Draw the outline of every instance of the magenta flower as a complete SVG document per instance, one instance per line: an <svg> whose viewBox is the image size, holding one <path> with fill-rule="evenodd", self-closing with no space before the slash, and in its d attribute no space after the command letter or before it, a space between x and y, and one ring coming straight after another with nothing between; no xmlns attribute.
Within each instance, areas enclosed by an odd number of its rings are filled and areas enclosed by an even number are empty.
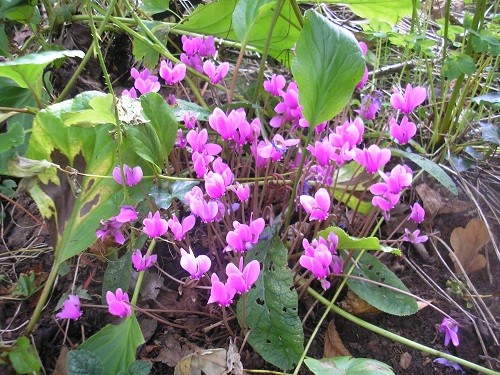
<svg viewBox="0 0 500 375"><path fill-rule="evenodd" d="M126 223L135 221L138 217L138 213L135 209L134 207L128 205L124 205L120 207L120 213L116 216L114 217L117 222L122 223Z"/></svg>
<svg viewBox="0 0 500 375"><path fill-rule="evenodd" d="M451 318L445 317L442 321L438 328L439 333L440 332L445 332L444 346L448 346L450 342L451 341L454 346L458 346L459 344L459 339L457 334L458 332L458 324L455 320Z"/></svg>
<svg viewBox="0 0 500 375"><path fill-rule="evenodd" d="M212 61L208 60L204 62L203 67L203 72L209 77L212 84L217 84L227 75L229 68L229 63L227 62L222 63L218 66L216 67L214 63Z"/></svg>
<svg viewBox="0 0 500 375"><path fill-rule="evenodd" d="M109 291L106 294L106 299L108 306L109 313L118 317L123 318L132 314L128 294L123 292L121 288L117 288L116 293Z"/></svg>
<svg viewBox="0 0 500 375"><path fill-rule="evenodd" d="M365 64L365 69L364 74L360 82L356 85L356 89L362 89L366 83L368 79L368 69ZM358 44L361 50L363 55L366 56L368 49L367 45L363 42L361 40Z"/></svg>
<svg viewBox="0 0 500 375"><path fill-rule="evenodd" d="M122 97L129 97L133 99L137 99L138 97L137 92L133 86L130 90L126 89L123 90L121 94Z"/></svg>
<svg viewBox="0 0 500 375"><path fill-rule="evenodd" d="M465 373L465 371L461 368L459 364L448 360L444 358L435 358L437 359L433 360L434 363L438 363L444 365L444 366L453 368L454 370L459 372L460 373Z"/></svg>
<svg viewBox="0 0 500 375"><path fill-rule="evenodd" d="M177 241L182 241L189 230L190 230L194 227L196 220L195 216L189 215L182 220L181 224L176 216L174 216L167 221L169 229L173 233L174 237Z"/></svg>
<svg viewBox="0 0 500 375"><path fill-rule="evenodd" d="M415 223L419 224L423 222L425 217L425 211L422 206L421 207L419 203L415 203L414 205L410 207L411 209L410 219L414 221Z"/></svg>
<svg viewBox="0 0 500 375"><path fill-rule="evenodd" d="M289 139L285 140L280 134L276 134L273 138L271 142L266 141L264 146L258 150L259 155L263 158L270 159L274 161L279 161L282 157L285 152L291 147L295 146L300 143L300 139Z"/></svg>
<svg viewBox="0 0 500 375"><path fill-rule="evenodd" d="M314 198L310 196L306 195L301 195L299 199L302 206L307 213L310 214L309 221L315 220L322 221L327 218L331 203L331 199L329 194L327 190L321 187L315 194Z"/></svg>
<svg viewBox="0 0 500 375"><path fill-rule="evenodd" d="M101 228L96 231L96 237L102 241L103 241L108 237L112 237L117 244L123 245L125 242L125 238L121 230L123 223L117 221L115 217L113 217L108 220L100 220Z"/></svg>
<svg viewBox="0 0 500 375"><path fill-rule="evenodd" d="M207 58L211 57L215 54L215 50L214 37L212 36L206 37L208 38L188 36L190 37L184 36L181 37L184 53L181 54L180 59L183 63L194 68L196 70L203 73L203 58Z"/></svg>
<svg viewBox="0 0 500 375"><path fill-rule="evenodd" d="M227 140L232 139L236 131L238 125L232 118L233 110L230 115L226 115L221 109L217 107L209 117L209 123L210 127L216 131L220 135L223 140Z"/></svg>
<svg viewBox="0 0 500 375"><path fill-rule="evenodd" d="M183 116L183 121L185 125L188 130L194 129L197 123L197 115L190 111L187 111Z"/></svg>
<svg viewBox="0 0 500 375"><path fill-rule="evenodd" d="M391 95L390 102L393 108L400 110L405 114L411 113L417 106L421 104L426 100L427 96L426 89L419 86L412 88L411 84L408 84L404 93L404 96L398 89L394 89L394 93Z"/></svg>
<svg viewBox="0 0 500 375"><path fill-rule="evenodd" d="M311 272L317 279L319 279L324 290L328 289L330 285L326 278L331 272L330 266L332 265L333 256L330 250L325 244L316 242L311 244L304 238L303 245L305 250L299 259L300 265Z"/></svg>
<svg viewBox="0 0 500 375"><path fill-rule="evenodd" d="M215 272L211 277L211 281L212 285L211 292L209 299L206 304L217 303L221 306L227 307L231 304L236 293L236 290L228 283L225 284L221 282Z"/></svg>
<svg viewBox="0 0 500 375"><path fill-rule="evenodd" d="M150 212L147 218L143 220L143 231L151 238L156 238L161 236L167 232L168 228L168 222L160 217L159 211L156 211L154 215Z"/></svg>
<svg viewBox="0 0 500 375"><path fill-rule="evenodd" d="M277 128L287 123L291 124L293 129L301 126L299 123L303 118L302 111L302 106L299 105L298 96L298 88L296 83L292 81L288 85L286 90L280 94L282 101L273 108L277 114L270 121L270 126ZM308 126L307 121L302 123L301 127Z"/></svg>
<svg viewBox="0 0 500 375"><path fill-rule="evenodd" d="M393 138L397 140L399 144L403 145L407 143L416 133L416 125L412 122L408 121L407 116L404 116L400 124L398 124L396 119L392 118L389 121L390 134Z"/></svg>
<svg viewBox="0 0 500 375"><path fill-rule="evenodd" d="M384 211L387 212L393 209L398 202L400 197L400 193L393 193L389 192L388 185L385 183L377 183L370 186L369 190L374 196L372 199L372 205L379 208Z"/></svg>
<svg viewBox="0 0 500 375"><path fill-rule="evenodd" d="M383 96L380 91L374 91L369 94L365 95L362 99L360 104L360 108L354 111L359 114L362 119L367 120L372 120L375 116L378 111L382 106Z"/></svg>
<svg viewBox="0 0 500 375"><path fill-rule="evenodd" d="M355 153L354 160L360 164L360 165L364 166L367 172L372 174L385 165L390 159L391 155L391 151L387 148L381 149L376 145L371 145L368 149L364 148L363 150L359 149L355 149Z"/></svg>
<svg viewBox="0 0 500 375"><path fill-rule="evenodd" d="M133 186L138 184L141 180L143 176L143 172L141 167L139 166L132 168L125 164L123 166L123 172L125 179L125 184L128 186ZM122 184L121 172L119 166L116 166L113 170L112 174L114 179L118 184Z"/></svg>
<svg viewBox="0 0 500 375"><path fill-rule="evenodd" d="M205 255L199 255L196 258L190 247L189 249L189 253L182 249L181 250L181 258L180 263L181 267L189 273L192 279L197 280L201 278L211 267L211 260Z"/></svg>
<svg viewBox="0 0 500 375"><path fill-rule="evenodd" d="M235 187L234 185L229 188L235 193L237 197L240 202L244 202L248 200L250 195L250 186L247 184L243 185L237 182Z"/></svg>
<svg viewBox="0 0 500 375"><path fill-rule="evenodd" d="M239 267L237 267L232 263L228 263L226 267L226 273L228 277L226 284L235 289L236 293L242 294L249 291L254 283L256 282L259 276L260 270L260 265L258 261L254 260L250 262L243 268L243 257L241 257L239 263Z"/></svg>
<svg viewBox="0 0 500 375"><path fill-rule="evenodd" d="M151 92L158 92L160 88L160 84L157 77L155 75L151 75L148 69L145 69L140 72L137 69L133 68L131 70L131 76L135 79L134 86L141 94L145 94Z"/></svg>
<svg viewBox="0 0 500 375"><path fill-rule="evenodd" d="M226 185L224 179L220 174L209 171L204 177L205 183L205 189L209 197L216 199L222 197L226 192Z"/></svg>
<svg viewBox="0 0 500 375"><path fill-rule="evenodd" d="M82 314L79 297L76 295L68 295L68 296L62 307L62 309L56 316L57 319L66 319L77 320Z"/></svg>
<svg viewBox="0 0 500 375"><path fill-rule="evenodd" d="M403 241L413 243L413 244L426 242L428 240L428 236L424 235L420 236L420 230L418 230L418 229L413 232L412 232L407 228L405 228L405 233L403 236Z"/></svg>
<svg viewBox="0 0 500 375"><path fill-rule="evenodd" d="M229 251L233 250L237 252L243 252L252 249L254 245L259 241L259 237L263 230L265 225L265 222L263 218L253 219L252 214L251 216L249 225L243 224L236 221L233 222L233 226L234 230L227 233L226 237L226 241L228 244L224 251Z"/></svg>
<svg viewBox="0 0 500 375"><path fill-rule="evenodd" d="M164 79L167 85L172 85L177 83L181 81L185 78L186 72L186 65L182 63L177 64L174 66L171 65L173 64L169 61L162 60L160 66L159 72L160 76Z"/></svg>
<svg viewBox="0 0 500 375"><path fill-rule="evenodd" d="M410 186L412 182L413 174L412 170L406 165L396 165L391 171L391 172L386 174L380 171L380 174L387 185L387 190L389 193L396 194L400 193L403 189Z"/></svg>
<svg viewBox="0 0 500 375"><path fill-rule="evenodd" d="M157 259L157 255L156 254L148 256L143 256L139 248L132 255L132 262L134 267L138 272L143 271L148 268L150 267L155 263Z"/></svg>
<svg viewBox="0 0 500 375"><path fill-rule="evenodd" d="M273 74L270 80L266 80L263 84L264 90L269 93L275 96L280 96L283 92L283 88L284 88L286 84L286 80L284 76L280 75Z"/></svg>

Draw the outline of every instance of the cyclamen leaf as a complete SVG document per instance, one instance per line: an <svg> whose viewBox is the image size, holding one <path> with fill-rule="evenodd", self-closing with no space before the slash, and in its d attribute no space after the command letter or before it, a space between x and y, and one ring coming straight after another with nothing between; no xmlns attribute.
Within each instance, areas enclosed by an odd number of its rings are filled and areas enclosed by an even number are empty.
<svg viewBox="0 0 500 375"><path fill-rule="evenodd" d="M67 356L68 375L102 375L104 372L104 368L102 362L98 356L94 353L90 351L81 349L70 351Z"/></svg>
<svg viewBox="0 0 500 375"><path fill-rule="evenodd" d="M251 31L255 24L259 15L259 11L262 6L273 1L274 0L239 0L233 13L232 17L234 30L238 38L241 42L245 42L249 36Z"/></svg>
<svg viewBox="0 0 500 375"><path fill-rule="evenodd" d="M106 295L107 291L116 291L116 289L120 288L123 290L128 290L132 274L132 265L131 254L129 250L120 258L116 260L108 260L106 268L103 279L102 294L102 300L106 302Z"/></svg>
<svg viewBox="0 0 500 375"><path fill-rule="evenodd" d="M0 153L23 144L25 137L25 133L23 127L18 123L13 123L8 125L6 133L0 133Z"/></svg>
<svg viewBox="0 0 500 375"><path fill-rule="evenodd" d="M287 250L276 236L268 240L262 240L251 250L245 256L246 264L255 258L262 264L263 268L255 285L244 297L239 299L237 306L237 314L240 325L249 327L250 331L248 342L266 361L284 370L292 368L299 361L303 348L304 335L301 322L298 316L298 297L296 291L293 287L293 279L291 271L287 266Z"/></svg>
<svg viewBox="0 0 500 375"><path fill-rule="evenodd" d="M366 358L356 358L348 356L342 356L338 357L324 358L320 360L310 358L306 358L304 362L311 371L316 375L364 375L368 374L385 375L395 375L391 367L382 362Z"/></svg>
<svg viewBox="0 0 500 375"><path fill-rule="evenodd" d="M16 373L20 374L37 373L40 369L41 365L39 360L36 354L36 350L31 344L28 338L24 337L19 337L16 342L16 347L8 353L9 359Z"/></svg>
<svg viewBox="0 0 500 375"><path fill-rule="evenodd" d="M338 238L337 250L372 250L388 252L393 252L400 253L399 249L395 249L381 245L379 239L375 237L365 237L359 238L348 235L345 231L338 227L330 227L326 229L319 232L318 236L326 238L332 232L336 234Z"/></svg>
<svg viewBox="0 0 500 375"><path fill-rule="evenodd" d="M292 63L292 71L300 92L299 101L303 108L303 114L312 129L321 122L329 120L343 109L349 100L355 87L362 78L365 68L365 61L357 41L351 33L334 24L324 17L317 13L309 10L305 14L305 23L296 44L296 55Z"/></svg>

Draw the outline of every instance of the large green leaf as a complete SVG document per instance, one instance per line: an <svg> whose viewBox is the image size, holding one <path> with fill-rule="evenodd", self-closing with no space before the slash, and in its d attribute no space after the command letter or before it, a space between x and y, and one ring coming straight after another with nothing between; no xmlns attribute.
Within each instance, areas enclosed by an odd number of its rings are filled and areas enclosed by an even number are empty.
<svg viewBox="0 0 500 375"><path fill-rule="evenodd" d="M362 280L349 278L347 284L352 291L356 293L359 297L378 309L382 311L393 315L402 316L412 315L418 311L418 307L414 298L391 289L387 288ZM361 277L384 284L405 292L410 292L398 277L374 256L370 253L364 252L360 259L356 263L353 270L352 275ZM344 269L349 270L353 263L351 261ZM359 253L356 250L354 258Z"/></svg>
<svg viewBox="0 0 500 375"><path fill-rule="evenodd" d="M41 82L41 76L46 66L58 59L66 57L84 57L84 52L77 50L69 50L67 51L45 51L27 55L14 60L0 62L0 76L9 78L16 82L21 87L25 88L34 87Z"/></svg>
<svg viewBox="0 0 500 375"><path fill-rule="evenodd" d="M25 133L23 127L18 123L11 123L7 128L7 132L3 133L0 133L0 153L23 144L25 137Z"/></svg>
<svg viewBox="0 0 500 375"><path fill-rule="evenodd" d="M412 0L393 0L389 1L385 0L322 0L323 3L339 3L347 5L355 14L363 18L368 19L376 18L394 25L403 17L412 14ZM309 0L298 0L299 3L305 2L309 3Z"/></svg>
<svg viewBox="0 0 500 375"><path fill-rule="evenodd" d="M137 348L145 342L140 328L134 313L119 324L109 324L80 345L78 350L83 349L96 354L100 359L104 367L103 375L115 375L121 371L127 372L128 366L135 361Z"/></svg>
<svg viewBox="0 0 500 375"><path fill-rule="evenodd" d="M94 353L83 349L79 349L77 350L73 350L68 353L67 358L68 375L103 375L104 369L102 362L98 356Z"/></svg>
<svg viewBox="0 0 500 375"><path fill-rule="evenodd" d="M257 20L259 16L259 12L262 7L266 4L275 1L271 0L239 0L233 13L232 17L234 30L238 38L241 42L245 42L249 36L251 31Z"/></svg>
<svg viewBox="0 0 500 375"><path fill-rule="evenodd" d="M391 252L396 254L400 254L400 250L391 248L381 245L379 239L375 237L365 237L359 238L348 235L345 231L338 227L329 227L319 232L318 236L326 238L332 232L336 234L338 238L337 250L373 250L378 251Z"/></svg>
<svg viewBox="0 0 500 375"><path fill-rule="evenodd" d="M301 322L298 316L298 297L293 285L293 279L291 271L287 266L287 250L276 236L272 238L260 241L245 257L247 263L255 258L264 266L255 285L249 292L238 301L237 308L238 320L241 326L249 327L250 331L248 342L266 361L284 370L292 368L299 361L303 348L304 335Z"/></svg>
<svg viewBox="0 0 500 375"><path fill-rule="evenodd" d="M132 42L133 46L133 52L135 59L141 61L146 68L150 69L154 69L157 67L160 57L160 55L158 51L151 47L151 45L142 41L141 39L134 37ZM163 22L155 21L143 21L145 25L162 43L167 44L168 40L168 34L169 26ZM148 38L142 28L139 32L142 36Z"/></svg>
<svg viewBox="0 0 500 375"><path fill-rule="evenodd" d="M362 53L354 36L347 31L335 25L324 17L313 11L306 11L304 27L296 43L296 55L292 63L292 71L300 92L299 101L303 108L304 116L312 127L335 116L343 109L349 100L355 87L362 77L365 69L365 63Z"/></svg>
<svg viewBox="0 0 500 375"><path fill-rule="evenodd" d="M233 15L236 5L236 0L219 0L203 5L199 5L188 18L186 22L182 23L178 28L182 30L211 35L223 38L227 41L240 41L233 27L240 27L233 24ZM293 47L299 34L300 26L290 2L285 2L280 14L280 16L274 28L269 49L269 55L283 63L289 63L289 54ZM269 32L275 4L275 1L264 3L264 1L260 0L259 4L263 5L258 10L258 15L254 12L245 12L249 18L251 14L254 20L253 27L251 27L251 22L246 25L251 28L245 31L247 27L238 31L238 33L243 33L248 35L247 41L249 46L262 50L264 47ZM254 6L251 1L247 1L250 11Z"/></svg>
<svg viewBox="0 0 500 375"><path fill-rule="evenodd" d="M324 358L320 360L309 358L305 358L305 363L309 369L316 375L395 375L391 367L382 362L371 359L363 358L357 358L346 356L340 356L338 357Z"/></svg>
<svg viewBox="0 0 500 375"><path fill-rule="evenodd" d="M456 186L454 182L448 174L437 164L433 161L420 155L414 153L408 152L393 148L391 148L391 153L393 156L397 156L406 158L410 160L421 167L425 171L433 177L454 195L458 195L458 191Z"/></svg>

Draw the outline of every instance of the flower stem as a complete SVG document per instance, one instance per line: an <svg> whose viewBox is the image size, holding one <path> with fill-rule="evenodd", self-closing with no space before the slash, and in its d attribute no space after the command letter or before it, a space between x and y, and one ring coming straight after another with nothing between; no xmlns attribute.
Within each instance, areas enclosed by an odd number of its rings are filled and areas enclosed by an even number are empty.
<svg viewBox="0 0 500 375"><path fill-rule="evenodd" d="M134 290L134 293L131 300L131 305L136 305L138 299L139 293L142 283L144 276L144 272L146 271L140 271L137 280ZM153 250L156 243L155 239L152 239L145 256L146 257L150 256Z"/></svg>

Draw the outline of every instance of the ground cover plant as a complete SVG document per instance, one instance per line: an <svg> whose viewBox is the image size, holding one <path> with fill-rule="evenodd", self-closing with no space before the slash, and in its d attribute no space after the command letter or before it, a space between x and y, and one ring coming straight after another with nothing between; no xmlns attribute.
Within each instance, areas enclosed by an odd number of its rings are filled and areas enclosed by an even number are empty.
<svg viewBox="0 0 500 375"><path fill-rule="evenodd" d="M18 373L120 374L232 374L255 373L290 374L499 373L498 291L495 278L499 270L497 185L499 20L496 2L421 4L411 0L383 1L306 2L293 0L218 0L195 5L184 1L86 1L65 2L16 0L0 5L0 81L2 227L0 312L2 370Z"/></svg>

